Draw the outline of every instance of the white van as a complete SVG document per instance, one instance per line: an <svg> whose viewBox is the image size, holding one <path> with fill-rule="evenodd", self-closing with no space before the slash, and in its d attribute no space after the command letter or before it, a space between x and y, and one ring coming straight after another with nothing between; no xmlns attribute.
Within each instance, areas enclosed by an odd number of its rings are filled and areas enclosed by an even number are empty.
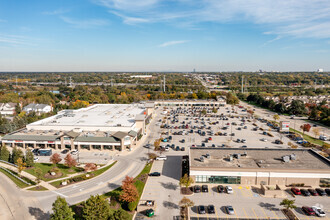
<svg viewBox="0 0 330 220"><path fill-rule="evenodd" d="M167 157L164 155L156 157L156 160L167 160Z"/></svg>

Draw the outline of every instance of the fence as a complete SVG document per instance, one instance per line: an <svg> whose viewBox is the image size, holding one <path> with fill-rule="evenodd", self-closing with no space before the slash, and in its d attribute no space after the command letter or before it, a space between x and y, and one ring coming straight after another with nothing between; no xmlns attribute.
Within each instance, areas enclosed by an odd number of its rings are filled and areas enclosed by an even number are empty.
<svg viewBox="0 0 330 220"><path fill-rule="evenodd" d="M11 175L15 177L15 178L28 185L31 185L31 183L29 183L24 180L13 173L5 168L4 168L0 166L0 170L1 169L5 171Z"/></svg>

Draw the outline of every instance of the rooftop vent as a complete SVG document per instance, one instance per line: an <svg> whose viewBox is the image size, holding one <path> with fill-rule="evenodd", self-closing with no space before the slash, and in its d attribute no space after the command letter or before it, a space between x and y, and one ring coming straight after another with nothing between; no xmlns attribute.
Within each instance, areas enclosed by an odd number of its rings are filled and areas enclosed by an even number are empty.
<svg viewBox="0 0 330 220"><path fill-rule="evenodd" d="M290 156L283 156L282 158L283 162L289 162L290 160Z"/></svg>
<svg viewBox="0 0 330 220"><path fill-rule="evenodd" d="M295 154L291 154L290 157L291 160L296 160L296 155Z"/></svg>
<svg viewBox="0 0 330 220"><path fill-rule="evenodd" d="M200 162L204 162L204 157L202 157L204 156L200 157Z"/></svg>

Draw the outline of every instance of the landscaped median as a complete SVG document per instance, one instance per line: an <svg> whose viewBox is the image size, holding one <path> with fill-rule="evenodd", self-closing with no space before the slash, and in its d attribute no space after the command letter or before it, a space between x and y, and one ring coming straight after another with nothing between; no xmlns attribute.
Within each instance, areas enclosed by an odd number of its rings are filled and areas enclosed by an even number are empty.
<svg viewBox="0 0 330 220"><path fill-rule="evenodd" d="M325 142L316 138L310 136L306 134L303 134L303 132L298 131L291 128L290 127L290 131L301 134L304 139L309 142L313 144L314 144L322 146L326 143Z"/></svg>
<svg viewBox="0 0 330 220"><path fill-rule="evenodd" d="M109 165L94 171L85 173L83 174L77 175L73 177L56 181L51 182L49 183L57 188L76 183L93 178L99 175L100 175L109 169L116 164L117 161L114 161L113 163ZM66 185L61 184L66 181Z"/></svg>
<svg viewBox="0 0 330 220"><path fill-rule="evenodd" d="M0 167L0 171L13 181L17 186L21 188L25 188L32 185L35 185L36 183L29 179L22 176L20 177L17 175L19 174L11 170L5 169L7 168ZM19 180L22 179L23 181ZM28 183L30 184L27 184Z"/></svg>
<svg viewBox="0 0 330 220"><path fill-rule="evenodd" d="M120 186L116 189L112 191L105 194L104 197L109 199L110 201L110 213L114 213L120 211L124 212L126 217L121 219L125 220L128 219L132 219L135 210L137 206L141 196L147 180L149 172L150 172L152 165L152 163L147 163L144 168L140 173L139 175L134 178L134 184L138 192L138 196L136 200L134 202L128 203L124 202L119 199L120 195L123 192ZM84 206L85 202L81 202L81 203L71 206L73 210L75 213L75 217L76 219L80 219L82 218Z"/></svg>

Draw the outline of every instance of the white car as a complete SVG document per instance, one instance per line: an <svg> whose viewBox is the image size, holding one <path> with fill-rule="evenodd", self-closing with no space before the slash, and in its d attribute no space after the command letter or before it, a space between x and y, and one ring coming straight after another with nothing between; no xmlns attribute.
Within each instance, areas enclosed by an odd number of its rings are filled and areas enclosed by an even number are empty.
<svg viewBox="0 0 330 220"><path fill-rule="evenodd" d="M267 142L267 139L263 138L262 137L261 141L266 142Z"/></svg>
<svg viewBox="0 0 330 220"><path fill-rule="evenodd" d="M315 213L318 217L325 217L326 215L324 211L319 207L315 206L312 206L312 208Z"/></svg>
<svg viewBox="0 0 330 220"><path fill-rule="evenodd" d="M229 194L233 194L233 190L231 186L226 186L226 192Z"/></svg>
<svg viewBox="0 0 330 220"><path fill-rule="evenodd" d="M160 156L156 157L156 160L167 160L167 157L165 156Z"/></svg>
<svg viewBox="0 0 330 220"><path fill-rule="evenodd" d="M34 157L34 162L35 162L39 161L39 157Z"/></svg>
<svg viewBox="0 0 330 220"><path fill-rule="evenodd" d="M78 154L78 150L76 149L75 149L71 151L71 154L74 155Z"/></svg>

